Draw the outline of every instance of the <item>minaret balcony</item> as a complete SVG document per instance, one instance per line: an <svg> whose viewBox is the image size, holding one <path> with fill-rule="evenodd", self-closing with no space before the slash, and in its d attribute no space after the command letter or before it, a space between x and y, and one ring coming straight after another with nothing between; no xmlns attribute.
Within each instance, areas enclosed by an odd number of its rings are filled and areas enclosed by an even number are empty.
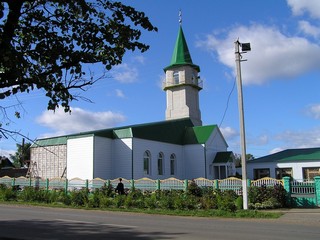
<svg viewBox="0 0 320 240"><path fill-rule="evenodd" d="M165 90L176 87L181 86L190 86L198 89L199 91L203 89L203 82L202 80L198 78L199 79L194 79L190 81L179 81L179 83L177 83L172 81L168 81L164 80L162 84L162 88Z"/></svg>

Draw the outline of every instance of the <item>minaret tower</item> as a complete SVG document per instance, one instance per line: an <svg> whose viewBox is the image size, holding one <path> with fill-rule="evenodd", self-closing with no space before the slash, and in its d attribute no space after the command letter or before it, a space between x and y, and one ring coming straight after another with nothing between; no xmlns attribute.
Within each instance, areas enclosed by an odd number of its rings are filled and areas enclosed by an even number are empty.
<svg viewBox="0 0 320 240"><path fill-rule="evenodd" d="M180 19L179 18L180 26L174 49L170 65L165 68L164 69L166 76L163 86L164 91L166 91L166 120L186 118L190 118L195 126L202 126L200 107L199 109L199 92L202 88L202 82L197 74L201 71L198 65L193 64L184 35L182 28L181 12L179 13Z"/></svg>

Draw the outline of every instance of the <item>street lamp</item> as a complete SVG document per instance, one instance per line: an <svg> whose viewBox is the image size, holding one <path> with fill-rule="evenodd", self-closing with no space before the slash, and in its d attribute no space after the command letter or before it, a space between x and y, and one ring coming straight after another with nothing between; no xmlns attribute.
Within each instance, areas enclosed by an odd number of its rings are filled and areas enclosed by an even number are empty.
<svg viewBox="0 0 320 240"><path fill-rule="evenodd" d="M234 42L235 46L235 57L237 74L237 78L238 100L239 115L240 125L240 132L241 152L241 156L242 174L242 178L243 200L243 209L248 209L248 200L247 181L246 160L246 145L245 134L244 113L243 101L242 86L241 69L240 62L243 61L247 61L242 59L241 53L246 53L247 51L251 51L251 48L250 43L240 43L238 39L237 41ZM240 46L242 51L240 53Z"/></svg>

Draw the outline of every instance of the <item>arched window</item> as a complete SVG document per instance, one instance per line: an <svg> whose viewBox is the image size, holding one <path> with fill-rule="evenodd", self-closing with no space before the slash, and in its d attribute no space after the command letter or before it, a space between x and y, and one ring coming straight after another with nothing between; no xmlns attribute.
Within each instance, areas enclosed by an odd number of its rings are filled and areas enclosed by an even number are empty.
<svg viewBox="0 0 320 240"><path fill-rule="evenodd" d="M171 175L175 175L176 171L176 158L175 154L171 154L170 159L170 173Z"/></svg>
<svg viewBox="0 0 320 240"><path fill-rule="evenodd" d="M158 170L158 175L163 175L163 168L164 170L163 165L164 161L163 160L163 154L161 151L158 155L158 166L157 164Z"/></svg>
<svg viewBox="0 0 320 240"><path fill-rule="evenodd" d="M179 71L175 71L173 72L174 84L179 84Z"/></svg>
<svg viewBox="0 0 320 240"><path fill-rule="evenodd" d="M150 173L150 167L151 155L149 151L145 151L144 153L143 160L143 171L145 175L149 175Z"/></svg>

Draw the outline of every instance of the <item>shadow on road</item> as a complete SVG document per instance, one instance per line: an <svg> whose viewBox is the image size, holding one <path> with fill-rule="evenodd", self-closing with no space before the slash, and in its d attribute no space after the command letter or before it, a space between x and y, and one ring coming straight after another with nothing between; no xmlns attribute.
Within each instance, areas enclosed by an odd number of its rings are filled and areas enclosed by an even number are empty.
<svg viewBox="0 0 320 240"><path fill-rule="evenodd" d="M146 232L138 231L138 229L133 227L127 228L119 226L114 226L103 224L92 224L84 222L47 221L31 220L25 221L0 221L0 240L25 240L30 239L34 240L41 239L74 239L79 240L86 239L84 240L92 239L96 240L103 239L133 239L131 240L140 239L144 240L163 239L173 239L175 235L180 235L185 233L169 233L171 234L160 232Z"/></svg>

